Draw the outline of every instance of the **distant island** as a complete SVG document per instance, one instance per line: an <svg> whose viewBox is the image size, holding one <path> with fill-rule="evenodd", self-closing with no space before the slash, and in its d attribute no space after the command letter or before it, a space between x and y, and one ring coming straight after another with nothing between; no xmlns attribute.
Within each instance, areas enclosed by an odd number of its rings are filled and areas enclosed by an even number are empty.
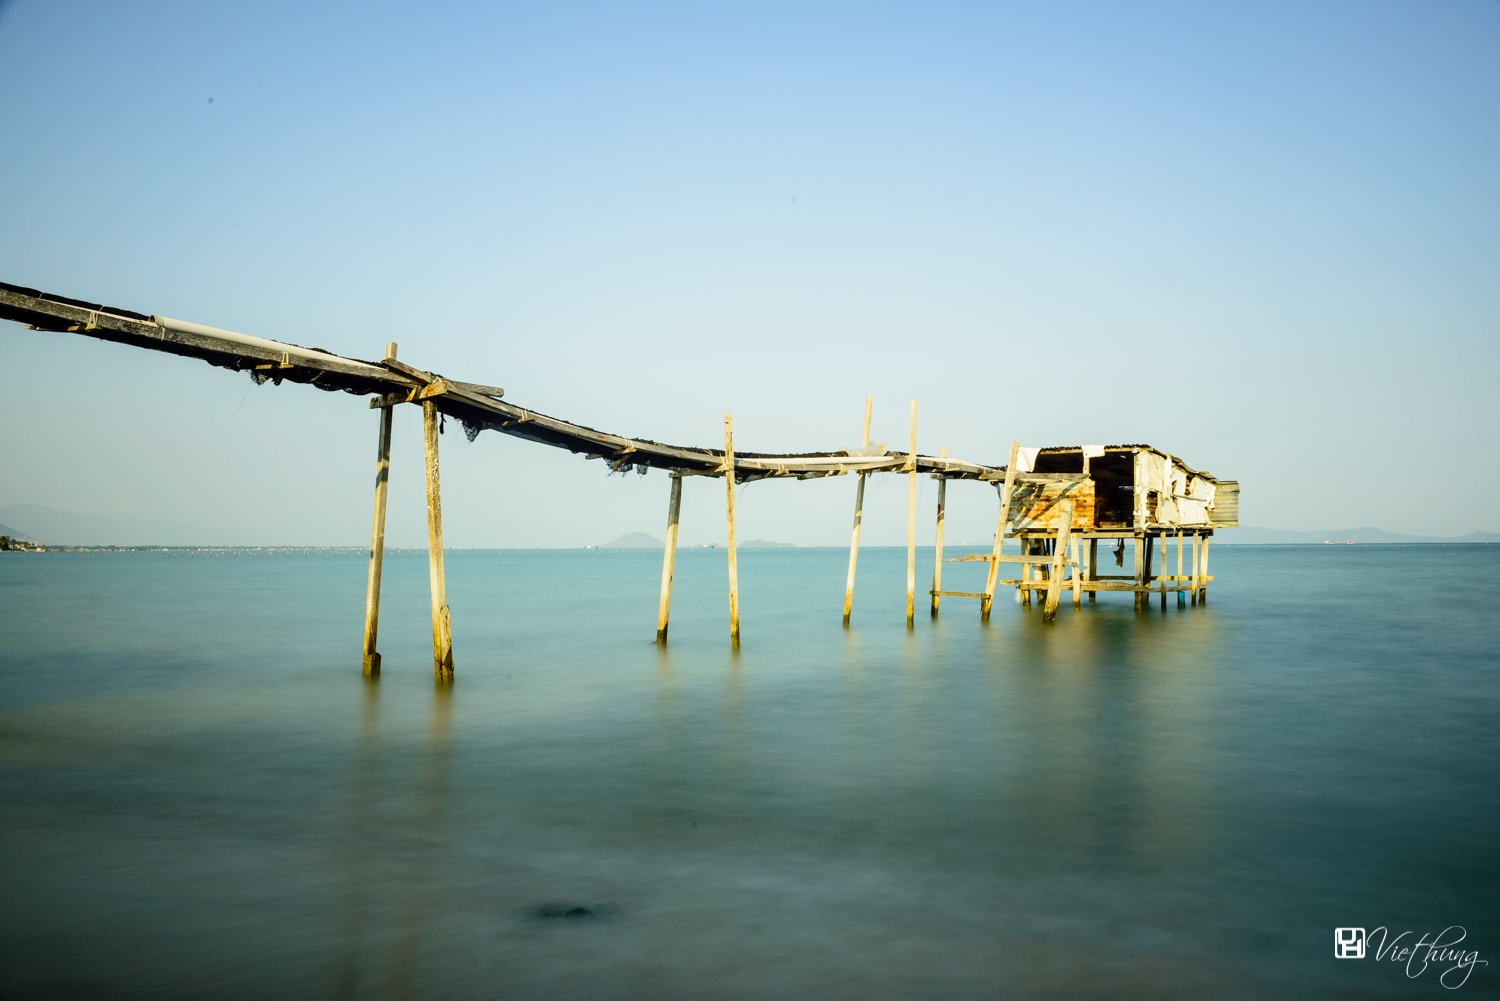
<svg viewBox="0 0 1500 1001"><path fill-rule="evenodd" d="M665 542L643 532L634 532L622 535L600 548L665 548Z"/></svg>

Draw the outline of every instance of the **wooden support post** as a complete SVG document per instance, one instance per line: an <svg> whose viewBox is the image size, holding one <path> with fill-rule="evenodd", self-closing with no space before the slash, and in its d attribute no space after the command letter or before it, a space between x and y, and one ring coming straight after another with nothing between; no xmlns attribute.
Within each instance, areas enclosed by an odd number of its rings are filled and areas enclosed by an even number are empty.
<svg viewBox="0 0 1500 1001"><path fill-rule="evenodd" d="M988 575L984 596L981 600L981 621L988 622L991 612L995 583L997 579L1000 556L1007 527L1009 510L1016 471L1016 467L1019 451L1019 442L1012 440L1004 483L1001 491L1000 508L994 541L993 558L990 562ZM1022 588L1021 592L1025 601L1029 602L1029 591ZM1023 584L1027 574L1023 571ZM1023 553L1027 551L1023 543Z"/></svg>
<svg viewBox="0 0 1500 1001"><path fill-rule="evenodd" d="M939 592L941 588L941 577L943 556L946 474L940 474L938 480L935 537L935 558L930 613L932 617L937 617L939 610ZM940 457L947 458L947 447L940 449Z"/></svg>
<svg viewBox="0 0 1500 1001"><path fill-rule="evenodd" d="M1199 576L1197 592L1199 601L1206 604L1206 597L1208 578L1208 555L1211 538L1206 536L1202 538L1199 562Z"/></svg>
<svg viewBox="0 0 1500 1001"><path fill-rule="evenodd" d="M1043 622L1049 622L1055 620L1062 584L1062 575L1067 553L1074 510L1073 502L1065 499L1061 506L1062 516L1054 546L1048 584L1046 601L1043 610Z"/></svg>
<svg viewBox="0 0 1500 1001"><path fill-rule="evenodd" d="M846 597L843 615L843 625L849 625L852 608L852 599L856 573L866 473L860 471L858 479L846 589ZM861 447L868 446L869 442L873 397L866 397Z"/></svg>
<svg viewBox="0 0 1500 1001"><path fill-rule="evenodd" d="M1138 589L1145 583L1148 573L1146 562L1146 541L1144 535L1135 535L1133 542L1134 568L1134 583ZM1137 589L1134 593L1134 610L1138 612L1143 611L1146 606L1147 596L1145 592Z"/></svg>
<svg viewBox="0 0 1500 1001"><path fill-rule="evenodd" d="M1097 563L1098 541L1096 537L1089 540L1088 553L1088 565L1087 578L1090 582L1097 580ZM1088 598L1090 602L1095 602L1096 591L1090 590L1088 593Z"/></svg>
<svg viewBox="0 0 1500 1001"><path fill-rule="evenodd" d="M738 649L740 642L739 615L737 585L737 565L734 510L735 494L734 457L732 439L732 417L726 413L724 421L725 435L724 475L726 486L727 525L728 539L728 568L731 640L732 648Z"/></svg>
<svg viewBox="0 0 1500 1001"><path fill-rule="evenodd" d="M1145 552L1142 533L1147 526L1147 505L1146 492L1147 478L1144 454L1140 449L1134 449L1133 454L1133 526L1135 533L1133 540L1133 564L1135 585L1138 589L1134 593L1134 611L1139 612L1144 609L1148 597L1139 589L1142 585L1146 572L1143 565Z"/></svg>
<svg viewBox="0 0 1500 1001"><path fill-rule="evenodd" d="M914 629L915 559L915 517L917 466L916 457L917 423L917 401L912 399L910 411L910 443L907 466L909 475L908 504L908 554L906 620L908 629Z"/></svg>
<svg viewBox="0 0 1500 1001"><path fill-rule="evenodd" d="M366 614L363 657L363 674L367 677L379 677L382 659L377 650L378 621L387 501L387 496L393 414L393 405L380 408L380 426L378 438L371 553L368 573ZM386 359L395 359L397 350L397 343L391 342L386 345Z"/></svg>
<svg viewBox="0 0 1500 1001"><path fill-rule="evenodd" d="M1192 594L1191 603L1196 606L1199 596L1198 591L1200 580L1200 548L1199 535L1195 532L1192 537Z"/></svg>
<svg viewBox="0 0 1500 1001"><path fill-rule="evenodd" d="M665 644L667 640L672 583L675 569L675 553L677 545L682 479L681 474L673 473L671 477L671 483L661 588L659 604L658 626L656 640L657 644Z"/></svg>
<svg viewBox="0 0 1500 1001"><path fill-rule="evenodd" d="M1074 535L1070 540L1072 569L1071 574L1073 601L1075 609L1081 608L1081 568L1079 539Z"/></svg>
<svg viewBox="0 0 1500 1001"><path fill-rule="evenodd" d="M1030 608L1032 601L1032 592L1029 587L1025 586L1031 582L1038 571L1033 570L1033 564L1023 563L1020 576L1021 584L1019 592L1023 608ZM1021 555L1032 555L1032 544L1030 539L1021 539L1020 543Z"/></svg>
<svg viewBox="0 0 1500 1001"><path fill-rule="evenodd" d="M439 414L433 400L422 401L423 412L429 545L429 564L433 625L435 679L440 683L452 683L454 671L449 609L446 603L440 496L438 439L439 429Z"/></svg>
<svg viewBox="0 0 1500 1001"><path fill-rule="evenodd" d="M1167 560L1167 550L1168 544L1166 535L1164 533L1160 538L1161 544L1158 565L1158 577L1161 589L1160 598L1160 609L1165 612L1167 605L1167 590L1168 584L1166 571L1168 567Z"/></svg>
<svg viewBox="0 0 1500 1001"><path fill-rule="evenodd" d="M1177 558L1176 581L1178 586L1177 597L1177 603L1180 608L1186 604L1186 596L1181 589L1183 573L1184 533L1180 528L1177 534Z"/></svg>

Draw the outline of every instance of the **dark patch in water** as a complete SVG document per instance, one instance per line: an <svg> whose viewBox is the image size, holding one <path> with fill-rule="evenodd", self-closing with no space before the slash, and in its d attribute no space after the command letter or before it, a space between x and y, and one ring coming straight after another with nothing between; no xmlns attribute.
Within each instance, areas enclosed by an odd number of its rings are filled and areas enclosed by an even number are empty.
<svg viewBox="0 0 1500 1001"><path fill-rule="evenodd" d="M605 908L597 906L593 907L567 904L549 904L538 907L535 913L538 918L545 919L552 919L576 922L589 921L602 921L606 919Z"/></svg>

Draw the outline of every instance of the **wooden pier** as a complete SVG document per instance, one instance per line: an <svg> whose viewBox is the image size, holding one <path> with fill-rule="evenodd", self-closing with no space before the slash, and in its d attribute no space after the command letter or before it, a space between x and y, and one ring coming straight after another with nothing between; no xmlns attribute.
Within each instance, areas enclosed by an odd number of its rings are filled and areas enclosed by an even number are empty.
<svg viewBox="0 0 1500 1001"><path fill-rule="evenodd" d="M486 429L573 452L604 463L611 472L662 470L669 474L670 489L656 638L667 642L683 476L721 477L725 480L730 638L733 648L740 644L734 502L736 485L776 478L808 479L854 474L858 479L842 622L851 623L866 477L873 473L905 473L908 480L906 624L914 629L916 602L916 478L924 473L938 481L935 557L929 611L936 618L942 597L978 598L980 621L989 622L997 586L1015 587L1018 601L1029 608L1035 595L1047 622L1055 617L1063 590L1069 590L1075 608L1102 591L1131 591L1137 611L1144 610L1154 592L1165 609L1169 592L1182 604L1207 601L1209 544L1216 529L1237 526L1238 482L1219 479L1147 444L1025 448L1012 441L1004 466L917 453L917 400L911 400L909 446L903 453L869 441L873 401L866 397L860 447L796 454L747 453L734 450L732 417L724 415L724 449L686 447L615 435L554 418L505 401L503 389L444 377L397 360L397 345L389 344L379 362L348 358L325 351L0 283L0 316L42 331L68 332L202 360L213 366L246 372L258 384L292 382L371 398L367 406L378 411L376 474L362 669L371 677L379 675L378 622L393 408L404 403L422 407L423 415L434 669L438 683L451 683L454 673L452 633L444 576L438 434L444 416L459 422L470 441ZM943 533L949 480L985 482L999 493L999 515L991 553L943 559ZM986 562L987 572L983 592L942 591L943 562ZM1132 541L1133 574L1098 574L1098 541L1116 542L1116 565L1123 567L1124 541ZM1176 540L1176 572L1168 575L1168 548ZM1001 553L1007 538L1020 542L1020 555ZM1001 565L1018 566L1019 577L1001 580Z"/></svg>

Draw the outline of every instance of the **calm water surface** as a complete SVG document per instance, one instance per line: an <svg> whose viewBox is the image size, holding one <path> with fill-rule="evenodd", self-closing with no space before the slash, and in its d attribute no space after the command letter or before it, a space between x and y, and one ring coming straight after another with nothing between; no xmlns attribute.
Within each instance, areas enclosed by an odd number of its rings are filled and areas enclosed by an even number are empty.
<svg viewBox="0 0 1500 1001"><path fill-rule="evenodd" d="M1500 980L1500 642L1500 547L1217 547L1210 604L1135 615L1126 595L1106 595L1048 626L1005 596L986 628L972 599L946 599L942 617L904 630L905 550L865 550L852 629L839 627L846 550L742 551L743 650L728 651L723 550L680 554L670 648L653 645L660 553L550 551L448 556L457 685L433 688L425 554L388 557L378 684L359 677L365 560L354 555L54 554L0 556L0 994L4 997L572 998L1447 997L1435 968L1412 980L1398 963L1333 959L1336 925L1432 932L1462 924L1483 961L1459 992L1492 997ZM945 587L977 590L983 568L961 563L945 571Z"/></svg>

